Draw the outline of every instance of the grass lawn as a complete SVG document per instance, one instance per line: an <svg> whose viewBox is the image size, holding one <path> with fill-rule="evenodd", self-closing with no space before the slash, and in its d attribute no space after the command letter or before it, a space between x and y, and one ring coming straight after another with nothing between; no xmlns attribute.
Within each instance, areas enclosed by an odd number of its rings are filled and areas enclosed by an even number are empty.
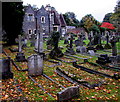
<svg viewBox="0 0 120 102"><path fill-rule="evenodd" d="M70 100L73 101L79 100L84 101L102 101L111 102L120 101L120 96L119 98L120 90L119 86L120 84L120 79L118 80L108 78L99 76L100 75L91 74L87 72L83 71L72 66L72 63L66 63L62 62L62 65L57 66L53 67L49 67L47 66L52 65L55 63L48 62L46 59L44 62L44 66L43 73L47 75L61 85L62 85L67 88L68 87L72 86L76 86L76 84L71 83L62 77L56 74L55 69L58 67L66 71L70 74L75 74L77 78L84 80L90 83L91 84L97 83L100 81L105 81L105 84L99 87L95 87L95 89L90 89L86 87L82 86L79 86L80 92L80 96L77 98ZM34 83L28 76L28 71L23 72L19 71L12 65L11 66L11 71L12 71L14 75L14 79L11 79L1 80L2 86L2 95L1 100L9 100L7 101L14 100L22 100L26 99L30 101L44 101L57 100L57 93L63 90L63 88L59 86L47 79L41 75L40 76L32 77L39 83ZM116 71L112 71L109 69L107 70L103 68L93 66L86 63L82 64L81 65L91 69L97 70L104 73L111 75L112 75L115 73L120 73ZM23 49L24 55L25 53L26 58L31 55L36 53L32 50L34 50L34 47L30 47L30 43L29 41L27 45L28 47ZM16 56L17 52L13 52L13 53L7 48L10 48L14 46L9 46L3 48L6 53L14 60L15 56ZM82 58L88 58L91 57L89 60L90 62L94 62L95 64L97 57L95 56L93 56L78 54L74 56L78 56ZM22 69L26 69L27 67L27 62L14 62ZM59 43L60 44L58 45L63 47L62 51L65 52L66 50L66 45L62 39ZM44 91L36 85L41 84L46 91ZM118 51L120 51L120 42L118 42L117 45ZM106 54L106 52L102 51L97 51L97 53L102 54ZM81 59L79 59L78 63L80 63L84 61ZM51 94L54 97L50 97L47 93L47 92ZM20 92L17 88L18 86L22 91ZM83 41L87 44L88 44L88 40ZM46 49L46 45L44 42L44 49ZM18 45L14 45L15 49L17 46ZM109 52L107 52L107 54L112 54ZM5 57L4 53L3 55L2 53L1 55ZM51 51L46 51L47 53ZM73 45L74 47L75 49L75 45Z"/></svg>

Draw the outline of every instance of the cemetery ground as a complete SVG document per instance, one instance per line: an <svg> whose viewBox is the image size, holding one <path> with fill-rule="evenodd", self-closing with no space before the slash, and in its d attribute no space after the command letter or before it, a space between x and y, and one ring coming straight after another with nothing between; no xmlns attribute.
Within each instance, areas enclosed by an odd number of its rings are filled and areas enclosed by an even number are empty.
<svg viewBox="0 0 120 102"><path fill-rule="evenodd" d="M61 91L65 88L72 86L77 86L78 84L76 83L72 83L68 80L67 80L63 77L59 76L56 71L55 71L57 67L61 68L66 74L76 80L84 81L89 83L90 85L97 84L101 82L102 82L102 85L91 88L85 87L84 85L80 84L79 85L79 97L71 99L71 101L81 100L82 101L94 101L98 100L105 101L120 101L120 96L119 98L120 90L119 86L120 84L120 79L116 80L117 79L105 77L97 74L92 74L77 68L73 66L72 59L77 60L77 64L85 67L91 69L107 74L113 76L115 73L120 74L119 70L106 69L100 66L96 66L84 61L84 58L88 58L88 61L91 62L96 63L97 57L100 54L106 54L111 55L111 49L107 50L99 50L97 51L95 56L91 56L87 54L82 54L78 53L73 56L76 56L80 58L76 58L70 55L68 59L67 57L69 56L64 55L61 59L66 61L67 62L60 61L47 57L47 59L54 61L60 62L62 63L57 65L56 67L54 63L53 63L47 60L44 60L44 66L43 73L51 78L56 81L59 85L56 84L48 79L42 75L34 77L32 78L38 83L34 83L28 76L28 71L19 71L25 69L27 69L27 62L17 62L14 60L17 53L18 52L10 52L9 48L13 49L17 49L17 45L12 45L14 46L4 46L3 49L8 56L13 60L18 67L20 70L18 70L15 66L16 65L11 64L11 72L12 70L14 76L13 79L9 79L1 80L0 83L2 84L1 88L2 90L1 97L2 95L1 100L23 100L34 101L32 100L40 101L57 100L57 93ZM35 50L34 52L34 47L30 47L30 43L28 41L27 47L24 48L23 51L27 60L29 55L36 54ZM59 45L62 49L63 52L67 51L66 50L66 45L65 45L63 40L59 41ZM118 54L120 54L120 42L117 43ZM50 51L51 50L46 50L43 52L47 55ZM4 53L1 53L2 58L7 57ZM41 90L43 89L37 86L40 85L46 90ZM44 42L44 49L46 49L46 46ZM51 96L50 96L46 93L50 93ZM87 39L85 42L88 43ZM104 41L103 44L105 43Z"/></svg>

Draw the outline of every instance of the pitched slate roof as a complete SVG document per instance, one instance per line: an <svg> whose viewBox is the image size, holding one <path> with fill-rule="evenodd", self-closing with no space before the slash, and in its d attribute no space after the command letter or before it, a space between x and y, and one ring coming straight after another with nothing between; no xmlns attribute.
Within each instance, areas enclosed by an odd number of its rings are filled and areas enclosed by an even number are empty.
<svg viewBox="0 0 120 102"><path fill-rule="evenodd" d="M60 14L60 23L61 27L65 27L67 25L62 14Z"/></svg>
<svg viewBox="0 0 120 102"><path fill-rule="evenodd" d="M58 16L57 12L54 12L54 25L60 25L59 14Z"/></svg>

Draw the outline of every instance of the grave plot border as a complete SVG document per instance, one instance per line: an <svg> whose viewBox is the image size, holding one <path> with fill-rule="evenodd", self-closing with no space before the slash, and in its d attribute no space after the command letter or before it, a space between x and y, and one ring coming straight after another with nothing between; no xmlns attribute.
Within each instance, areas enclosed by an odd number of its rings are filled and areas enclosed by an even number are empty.
<svg viewBox="0 0 120 102"><path fill-rule="evenodd" d="M12 85L15 85L17 91L21 93L22 95L22 101L27 102L28 102L27 98L23 96L25 95L22 93L24 93L20 87L20 86L16 78L13 78L13 80L14 84ZM4 100L2 101L6 101L8 100ZM17 101L17 100L16 99L16 101ZM18 101L19 101L19 100L18 99Z"/></svg>
<svg viewBox="0 0 120 102"><path fill-rule="evenodd" d="M42 85L38 84L39 83L35 81L32 77L32 76L29 75L28 77L35 83L37 83L37 86L41 88L45 93L46 91L46 95L47 93L50 97L55 98L43 88Z"/></svg>
<svg viewBox="0 0 120 102"><path fill-rule="evenodd" d="M2 50L5 55L9 58L10 58L10 60L15 67L18 71L28 71L28 69L25 69L21 70L16 64L13 60L12 58L11 60L11 57L7 55L7 53L3 50Z"/></svg>
<svg viewBox="0 0 120 102"><path fill-rule="evenodd" d="M93 57L85 58L84 58L72 55L68 54L64 54L67 56L70 56L76 58L84 60L83 64L84 63L87 61L89 61L87 60Z"/></svg>
<svg viewBox="0 0 120 102"><path fill-rule="evenodd" d="M67 80L74 84L83 85L81 86L87 87L91 89L95 89L93 88L98 87L102 85L102 82L100 82L97 84L90 84L89 82L85 81L79 81L75 79L71 78L73 77L68 76L68 74L66 74L66 73L62 71L63 70L57 67L55 71L59 76L63 77Z"/></svg>
<svg viewBox="0 0 120 102"><path fill-rule="evenodd" d="M16 87L18 89L18 91L20 91L21 94L23 95L22 91L23 92L18 83L18 84L17 79L14 78L13 80L14 80L14 82L16 82L15 85L17 85ZM28 100L26 99L26 97L22 97L25 98L25 100L23 101L28 102ZM18 85L17 84L18 84Z"/></svg>
<svg viewBox="0 0 120 102"><path fill-rule="evenodd" d="M42 76L48 79L53 82L57 85L63 88L65 88L65 87L59 84L54 80L45 74L42 74Z"/></svg>
<svg viewBox="0 0 120 102"><path fill-rule="evenodd" d="M103 68L116 71L120 71L120 68L116 67L112 67L104 65L91 62L88 61L88 63L94 65L94 66L98 66Z"/></svg>
<svg viewBox="0 0 120 102"><path fill-rule="evenodd" d="M65 91L67 91L70 90L70 95L69 95L70 97L67 100L72 99L73 97L78 97L79 96L79 86L75 86L74 88L73 87L66 88L63 86L59 84L58 83L49 77L47 75L43 74L42 76L43 76L56 84L61 87L65 89L57 93L57 100L59 102L59 101L65 101L66 100L66 96L65 99L61 99L62 96L64 98L64 96L62 95L62 92L64 95ZM35 81L32 77L32 76L28 76L35 83L37 83L37 86L40 87L43 91L46 92L46 94L48 94L50 97L55 98L42 87L42 85L38 84L38 82ZM72 94L72 92L75 92L73 91L74 90L76 91L77 88L77 92L76 95ZM72 90L72 91L71 91Z"/></svg>
<svg viewBox="0 0 120 102"><path fill-rule="evenodd" d="M62 59L58 58L54 58L54 59L62 62L69 63L77 62L78 61L74 59L66 56L66 58L64 55L64 58L70 59L74 61L66 61Z"/></svg>
<svg viewBox="0 0 120 102"><path fill-rule="evenodd" d="M101 76L109 78L118 80L119 79L114 76L109 75L104 73L99 72L92 69L87 68L79 65L75 62L74 61L73 66L76 68L78 68L89 73L93 74L97 74Z"/></svg>
<svg viewBox="0 0 120 102"><path fill-rule="evenodd" d="M60 62L49 60L46 61L53 63L57 63L56 64L50 65L51 66L44 64L44 65L48 67L53 67L58 66L63 64Z"/></svg>
<svg viewBox="0 0 120 102"><path fill-rule="evenodd" d="M15 62L11 59L12 63L18 71L28 71L28 69L20 69Z"/></svg>

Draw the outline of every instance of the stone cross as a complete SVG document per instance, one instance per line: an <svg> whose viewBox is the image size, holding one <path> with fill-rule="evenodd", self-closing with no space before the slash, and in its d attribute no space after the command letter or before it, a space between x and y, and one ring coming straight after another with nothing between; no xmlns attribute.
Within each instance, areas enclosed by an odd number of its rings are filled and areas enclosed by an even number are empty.
<svg viewBox="0 0 120 102"><path fill-rule="evenodd" d="M22 38L21 35L18 35L19 41L18 40L19 44L18 48L19 52L22 52L22 41L21 43Z"/></svg>

